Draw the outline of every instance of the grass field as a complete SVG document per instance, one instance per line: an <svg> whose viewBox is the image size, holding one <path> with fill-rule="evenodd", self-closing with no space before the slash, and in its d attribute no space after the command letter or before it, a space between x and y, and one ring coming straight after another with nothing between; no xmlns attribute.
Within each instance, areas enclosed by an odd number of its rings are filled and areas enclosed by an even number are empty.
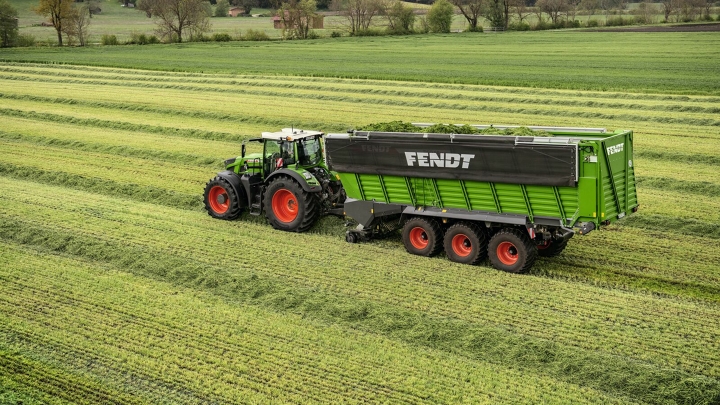
<svg viewBox="0 0 720 405"><path fill-rule="evenodd" d="M0 59L0 403L493 403L594 403L715 404L720 402L720 162L720 95L718 91L717 38L703 34L573 34L546 33L503 35L510 52L485 65L483 55L501 47L486 42L441 73L440 58L427 49L459 50L478 36L295 42L247 47L207 45L2 51ZM241 140L289 125L332 131L388 120L630 128L635 131L635 161L640 211L611 227L575 238L558 258L538 260L530 275L516 276L496 271L487 264L468 266L408 255L398 237L354 245L345 243L343 222L327 217L306 235L277 232L260 219L244 217L232 222L213 220L203 211L201 195L205 182L221 169L221 160L239 154ZM586 62L579 43L596 43L609 54L636 56L601 65ZM269 63L283 53L300 55L315 47L314 63L289 66ZM403 47L423 63L412 64L389 56ZM541 44L553 59L527 44ZM491 86L493 82L516 83L512 87ZM413 81L380 80L402 76ZM644 66L645 75L629 73Z"/></svg>

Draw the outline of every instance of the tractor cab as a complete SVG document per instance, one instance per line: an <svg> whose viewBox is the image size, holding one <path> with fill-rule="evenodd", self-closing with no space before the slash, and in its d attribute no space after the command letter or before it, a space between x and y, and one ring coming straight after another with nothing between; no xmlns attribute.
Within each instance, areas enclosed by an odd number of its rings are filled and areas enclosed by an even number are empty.
<svg viewBox="0 0 720 405"><path fill-rule="evenodd" d="M286 128L279 132L264 132L260 138L253 138L248 141L263 143L263 152L250 154L246 156L244 143L237 173L245 170L251 171L255 174L260 174L262 178L266 178L276 171L284 168L299 169L306 169L318 166L324 166L322 143L323 133L318 131L309 131ZM244 169L243 164L247 165Z"/></svg>

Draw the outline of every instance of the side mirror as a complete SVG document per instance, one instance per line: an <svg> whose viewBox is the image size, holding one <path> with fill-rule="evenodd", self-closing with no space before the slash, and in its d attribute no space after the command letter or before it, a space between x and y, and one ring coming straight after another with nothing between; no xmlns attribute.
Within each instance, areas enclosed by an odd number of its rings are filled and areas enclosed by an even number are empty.
<svg viewBox="0 0 720 405"><path fill-rule="evenodd" d="M243 157L244 159L246 152L246 146L244 142L243 143L241 149L241 157Z"/></svg>

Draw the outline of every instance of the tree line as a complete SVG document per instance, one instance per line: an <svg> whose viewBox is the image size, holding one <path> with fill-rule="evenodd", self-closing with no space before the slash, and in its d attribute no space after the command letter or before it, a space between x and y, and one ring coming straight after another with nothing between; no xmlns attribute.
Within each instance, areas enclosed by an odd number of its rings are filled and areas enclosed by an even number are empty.
<svg viewBox="0 0 720 405"><path fill-rule="evenodd" d="M619 22L608 17L612 14L622 14L628 7L627 0L435 0L425 14L420 14L407 3L396 0L217 0L215 16L226 16L230 5L241 7L248 15L254 7L271 4L283 27L283 39L314 37L311 21L319 15L319 7L327 7L344 17L344 25L350 35L379 35L374 23L382 17L387 25L384 33L397 35L418 32L450 32L453 15L461 14L467 22L467 31L482 31L482 24L485 19L491 27L499 29L529 29L528 18L534 14L537 22L536 28L578 27L577 14L594 15L605 15L607 25L619 25L625 22L620 16ZM208 0L137 0L137 8L156 21L156 32L164 42L178 42L199 37L210 30L209 17L214 13ZM71 0L40 0L33 10L38 14L47 17L57 33L58 45L64 45L63 37L72 45L76 40L81 46L87 44L88 30L94 7L92 0L82 3ZM711 10L714 5L710 0L665 0L655 3L645 0L634 9L633 21L640 23L653 23L656 15L662 15L665 22L676 21L712 20ZM18 29L17 11L5 0L0 0L0 47L16 46ZM230 40L229 34L219 35L217 40ZM254 39L269 39L263 33ZM139 43L160 42L153 36L154 40Z"/></svg>

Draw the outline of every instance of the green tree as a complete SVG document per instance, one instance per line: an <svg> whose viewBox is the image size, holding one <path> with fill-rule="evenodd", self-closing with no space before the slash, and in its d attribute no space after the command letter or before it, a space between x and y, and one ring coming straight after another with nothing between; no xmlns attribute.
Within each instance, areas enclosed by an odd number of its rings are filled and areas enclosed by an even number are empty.
<svg viewBox="0 0 720 405"><path fill-rule="evenodd" d="M17 20L18 12L5 0L0 0L0 47L10 47L15 45L18 32L18 18Z"/></svg>
<svg viewBox="0 0 720 405"><path fill-rule="evenodd" d="M214 12L214 16L217 17L227 17L229 12L229 8L230 4L229 4L228 0L218 0L216 4L216 7Z"/></svg>
<svg viewBox="0 0 720 405"><path fill-rule="evenodd" d="M388 32L395 34L408 34L412 32L415 19L414 10L409 6L398 0L391 5L387 12L388 24Z"/></svg>
<svg viewBox="0 0 720 405"><path fill-rule="evenodd" d="M62 32L63 34L63 26L70 17L72 13L74 0L40 0L38 6L33 9L37 14L44 16L49 17L51 23L56 30L58 39L58 45L63 46Z"/></svg>
<svg viewBox="0 0 720 405"><path fill-rule="evenodd" d="M446 0L436 0L428 12L427 17L430 31L437 33L449 33L454 13L454 7Z"/></svg>

